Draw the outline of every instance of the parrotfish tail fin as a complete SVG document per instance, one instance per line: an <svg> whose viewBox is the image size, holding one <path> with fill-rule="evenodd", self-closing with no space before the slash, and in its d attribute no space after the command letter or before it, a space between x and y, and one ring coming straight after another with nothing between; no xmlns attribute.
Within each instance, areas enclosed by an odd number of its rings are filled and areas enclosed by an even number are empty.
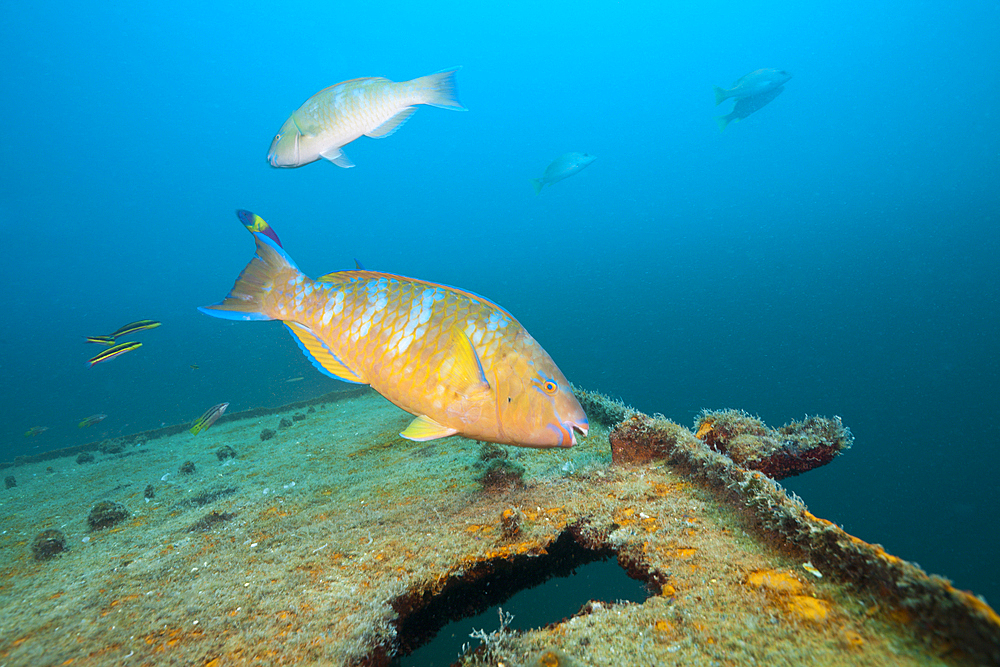
<svg viewBox="0 0 1000 667"><path fill-rule="evenodd" d="M715 102L716 106L722 103L728 96L727 91L717 86L713 86L714 93L715 97Z"/></svg>
<svg viewBox="0 0 1000 667"><path fill-rule="evenodd" d="M715 118L719 128L720 133L724 131L728 125L730 121L730 119L728 115L724 116L719 116Z"/></svg>
<svg viewBox="0 0 1000 667"><path fill-rule="evenodd" d="M279 247L282 245L277 235L264 219L249 211L245 210L236 210L237 216L247 229L252 232L260 232L265 234L275 241Z"/></svg>
<svg viewBox="0 0 1000 667"><path fill-rule="evenodd" d="M262 320L281 319L273 313L275 297L271 293L275 285L285 285L290 281L300 280L304 278L295 263L275 240L276 236L270 228L264 231L256 231L247 226L256 240L256 253L238 278L233 288L227 297L218 303L198 308L205 314L224 319L237 320Z"/></svg>
<svg viewBox="0 0 1000 667"><path fill-rule="evenodd" d="M542 189L543 185L541 179L535 178L531 179L536 195L539 195Z"/></svg>
<svg viewBox="0 0 1000 667"><path fill-rule="evenodd" d="M432 106L467 112L467 108L462 105L458 99L455 77L458 67L452 69L435 73L430 75L418 78L413 82L422 93L424 97L423 103Z"/></svg>

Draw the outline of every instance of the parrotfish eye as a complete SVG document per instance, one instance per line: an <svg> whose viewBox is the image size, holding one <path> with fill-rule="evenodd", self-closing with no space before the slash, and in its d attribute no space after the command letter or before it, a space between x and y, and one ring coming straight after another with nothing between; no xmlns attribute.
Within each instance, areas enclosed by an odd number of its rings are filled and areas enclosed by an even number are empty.
<svg viewBox="0 0 1000 667"><path fill-rule="evenodd" d="M547 394L551 395L556 393L558 389L558 384L551 380L544 381L543 388Z"/></svg>

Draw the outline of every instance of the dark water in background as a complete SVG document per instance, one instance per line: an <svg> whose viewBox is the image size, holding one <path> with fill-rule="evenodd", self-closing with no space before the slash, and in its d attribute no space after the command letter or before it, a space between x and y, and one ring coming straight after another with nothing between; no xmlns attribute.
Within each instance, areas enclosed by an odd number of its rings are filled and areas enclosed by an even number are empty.
<svg viewBox="0 0 1000 667"><path fill-rule="evenodd" d="M279 324L230 323L200 315L194 307L221 300L251 255L253 244L232 211L250 208L272 223L290 254L310 276L352 267L355 256L369 267L460 286L492 298L515 314L573 381L689 425L700 408L743 408L776 425L807 414L841 415L857 436L853 450L830 466L787 481L815 513L998 604L1000 387L997 362L1000 136L996 2L958 3L856 2L816 8L793 3L704 3L681 9L649 4L517 3L477 10L472 2L371 8L341 3L180 3L140 10L127 3L8 3L2 25L0 221L3 225L0 460L191 419L216 402L231 401L231 410L278 404L332 390L337 384L314 371ZM381 75L400 81L455 65L466 114L424 107L390 139L360 139L345 149L358 167L347 171L325 163L274 171L264 161L269 142L288 114L316 90L348 78ZM718 133L711 89L762 66L794 71L785 93L762 111ZM81 340L141 317L162 320L163 327L140 335L142 349L91 369L83 362L98 350ZM534 196L529 180L567 150L599 156L586 171ZM110 417L90 430L77 429L78 420L101 411ZM36 439L22 436L32 425L51 427Z"/></svg>

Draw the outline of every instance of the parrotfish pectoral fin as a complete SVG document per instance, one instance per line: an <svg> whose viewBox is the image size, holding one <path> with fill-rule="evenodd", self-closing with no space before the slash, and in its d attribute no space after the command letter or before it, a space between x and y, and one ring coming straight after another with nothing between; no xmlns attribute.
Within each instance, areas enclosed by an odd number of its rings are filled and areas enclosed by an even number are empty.
<svg viewBox="0 0 1000 667"><path fill-rule="evenodd" d="M484 394L490 392L491 388L487 380L478 355L471 341L464 331L455 326L451 333L454 363L446 373L442 373L446 386L454 387L463 396L470 399L479 398Z"/></svg>
<svg viewBox="0 0 1000 667"><path fill-rule="evenodd" d="M320 134L325 130L321 120L314 116L310 117L301 112L301 108L292 113L291 118L299 134L303 136L314 136Z"/></svg>
<svg viewBox="0 0 1000 667"><path fill-rule="evenodd" d="M396 132L412 115L416 110L416 106L411 106L405 108L401 111L377 127L364 134L371 138L384 138L389 136Z"/></svg>
<svg viewBox="0 0 1000 667"><path fill-rule="evenodd" d="M456 68L442 71L416 79L412 81L421 91L423 98L423 103L432 106L461 111L469 110L461 104L457 97L455 78L456 73L460 68Z"/></svg>
<svg viewBox="0 0 1000 667"><path fill-rule="evenodd" d="M343 168L351 168L356 166L339 147L334 147L318 153L324 158L336 165Z"/></svg>
<svg viewBox="0 0 1000 667"><path fill-rule="evenodd" d="M267 320L276 319L268 313L264 300L272 288L273 283L282 273L291 274L299 274L297 266L272 236L262 231L252 231L256 244L256 253L240 275L228 296L219 303L197 308L203 313L219 318L233 320Z"/></svg>
<svg viewBox="0 0 1000 667"><path fill-rule="evenodd" d="M332 353L325 343L314 334L311 329L297 322L285 322L287 327L298 343L300 348L315 367L325 374L336 379L355 384L367 384L367 381L351 369Z"/></svg>
<svg viewBox="0 0 1000 667"><path fill-rule="evenodd" d="M724 131L729 123L730 119L728 115L726 116L719 116L715 118L719 127L720 133Z"/></svg>
<svg viewBox="0 0 1000 667"><path fill-rule="evenodd" d="M543 185L541 179L535 178L531 179L536 195L539 195L542 189Z"/></svg>
<svg viewBox="0 0 1000 667"><path fill-rule="evenodd" d="M458 433L457 429L441 425L425 415L420 415L414 419L400 435L405 438L416 441L425 441L437 439L450 436Z"/></svg>

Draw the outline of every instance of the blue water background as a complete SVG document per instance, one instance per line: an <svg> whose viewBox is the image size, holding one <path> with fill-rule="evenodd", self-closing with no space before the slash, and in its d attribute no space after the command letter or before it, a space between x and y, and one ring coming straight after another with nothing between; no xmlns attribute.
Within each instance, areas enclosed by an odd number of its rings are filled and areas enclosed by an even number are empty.
<svg viewBox="0 0 1000 667"><path fill-rule="evenodd" d="M7 3L2 26L0 221L3 226L0 460L193 419L212 404L229 400L232 411L302 399L339 386L313 370L279 323L228 323L199 314L194 307L221 300L252 254L252 241L232 211L249 208L271 221L291 256L313 277L363 262L368 267L460 286L490 297L514 313L573 381L689 425L702 408L742 408L775 425L810 414L840 415L857 437L854 448L831 465L786 482L817 515L1000 603L998 330L1000 129L999 8L996 2L696 3L219 3L42 3ZM264 159L271 138L291 111L320 88L361 75L407 79L456 65L464 113L424 107L393 137L347 145L355 170L319 163L295 170L272 170ZM761 66L788 69L796 75L772 104L720 134L711 90ZM99 349L82 341L139 318L158 318L164 326L138 335L142 349L89 369L84 362ZM567 150L598 155L594 165L535 196L528 180ZM109 418L90 429L77 429L78 420L99 411ZM32 439L22 434L33 425L51 429Z"/></svg>

